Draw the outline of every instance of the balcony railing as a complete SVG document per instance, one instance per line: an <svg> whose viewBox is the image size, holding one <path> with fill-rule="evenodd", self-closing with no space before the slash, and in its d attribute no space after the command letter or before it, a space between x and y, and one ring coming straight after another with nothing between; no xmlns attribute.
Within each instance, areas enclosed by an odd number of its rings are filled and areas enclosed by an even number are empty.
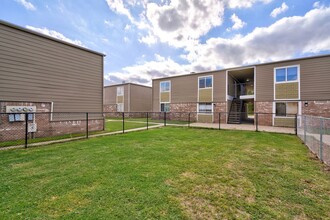
<svg viewBox="0 0 330 220"><path fill-rule="evenodd" d="M249 82L247 83L239 83L229 84L228 87L228 95L232 96L236 98L240 96L247 95L254 95L254 82Z"/></svg>

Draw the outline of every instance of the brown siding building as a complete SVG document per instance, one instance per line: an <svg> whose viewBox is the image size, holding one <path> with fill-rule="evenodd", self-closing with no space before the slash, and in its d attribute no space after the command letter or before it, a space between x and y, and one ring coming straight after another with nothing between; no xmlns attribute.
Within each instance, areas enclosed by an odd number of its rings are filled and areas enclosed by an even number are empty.
<svg viewBox="0 0 330 220"><path fill-rule="evenodd" d="M258 112L259 123L264 125L285 126L293 126L295 114L304 114L330 117L330 55L323 55L321 56L310 57L274 62L228 69L162 78L153 80L153 111L186 112L198 112L195 119L201 122L218 122L218 114L214 113L223 112L226 116L220 119L228 123L254 122L254 114Z"/></svg>
<svg viewBox="0 0 330 220"><path fill-rule="evenodd" d="M152 111L152 104L151 106L152 98L152 88L145 86L132 83L122 83L124 84L113 85L104 87L104 112L148 112Z"/></svg>
<svg viewBox="0 0 330 220"><path fill-rule="evenodd" d="M102 112L103 106L103 54L56 39L0 20L0 113L9 111L8 106L12 106L13 111L19 111L29 106L35 112ZM55 131L57 126L60 130L60 125L56 125L56 121L64 120L62 116L50 115L48 126L51 122ZM100 129L104 124L95 120L96 125L95 129ZM2 125L8 120L2 118L0 125ZM43 127L39 122L38 131ZM20 122L10 122L17 125ZM79 120L82 118L74 118Z"/></svg>

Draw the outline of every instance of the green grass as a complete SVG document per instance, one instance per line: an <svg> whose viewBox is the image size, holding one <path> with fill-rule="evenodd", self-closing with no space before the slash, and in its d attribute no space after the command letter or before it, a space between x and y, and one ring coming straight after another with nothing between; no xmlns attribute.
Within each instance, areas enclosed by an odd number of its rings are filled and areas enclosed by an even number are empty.
<svg viewBox="0 0 330 220"><path fill-rule="evenodd" d="M270 133L239 131L178 128L164 128L112 136L108 136L23 150L0 151L0 219L180 219L184 218L200 219L330 219L330 174L320 162L311 158L309 153L296 136Z"/></svg>
<svg viewBox="0 0 330 220"><path fill-rule="evenodd" d="M181 120L167 120L166 123L169 124L188 124L188 120L187 122L184 118ZM147 118L125 118L125 121L132 122L136 121L141 122L147 122ZM157 123L164 124L164 119L155 119L149 118L148 121L150 123ZM109 118L108 116L107 120L115 120L122 121L122 118ZM193 121L190 122L193 123Z"/></svg>
<svg viewBox="0 0 330 220"><path fill-rule="evenodd" d="M28 140L28 144L30 144L44 142L55 140L67 139L72 138L81 137L85 137L86 135L86 131L82 131L81 133L76 133L61 135L45 137L41 137L35 138L34 139L30 138ZM89 135L104 133L119 131L122 131L123 128L122 121L106 121L105 124L105 130L103 131L89 131ZM26 140L22 139L20 140L8 141L0 142L0 148L3 147L22 145L24 145ZM148 127L146 123L142 123L126 121L125 124L125 130L144 127ZM149 124L149 126L155 125L153 124Z"/></svg>

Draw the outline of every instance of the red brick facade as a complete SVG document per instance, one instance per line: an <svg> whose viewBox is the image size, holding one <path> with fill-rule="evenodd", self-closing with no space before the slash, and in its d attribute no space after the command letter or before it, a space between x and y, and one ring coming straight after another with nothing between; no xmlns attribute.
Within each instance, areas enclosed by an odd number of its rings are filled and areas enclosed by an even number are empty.
<svg viewBox="0 0 330 220"><path fill-rule="evenodd" d="M103 112L117 112L117 104L104 104L103 107Z"/></svg>
<svg viewBox="0 0 330 220"><path fill-rule="evenodd" d="M302 115L310 115L314 116L325 117L330 118L330 101L303 101L302 104Z"/></svg>
<svg viewBox="0 0 330 220"><path fill-rule="evenodd" d="M36 106L37 111L34 115L34 120L27 122L30 124L35 123L37 128L35 132L29 133L29 137L32 138L46 137L57 136L67 134L82 133L86 132L86 113L51 113L52 103L48 102L0 102L0 113L6 113L6 106ZM24 139L25 137L25 122L21 121L9 122L9 114L5 114L1 114L0 119L0 141L4 141ZM96 131L103 130L104 126L104 122L102 114L89 114L88 127L89 131Z"/></svg>
<svg viewBox="0 0 330 220"><path fill-rule="evenodd" d="M256 113L260 113L258 115L258 119L255 118L254 122L255 124L257 119L258 121L258 125L265 126L272 126L272 122L273 114L272 116L273 110L273 102L255 102L255 104L254 108Z"/></svg>

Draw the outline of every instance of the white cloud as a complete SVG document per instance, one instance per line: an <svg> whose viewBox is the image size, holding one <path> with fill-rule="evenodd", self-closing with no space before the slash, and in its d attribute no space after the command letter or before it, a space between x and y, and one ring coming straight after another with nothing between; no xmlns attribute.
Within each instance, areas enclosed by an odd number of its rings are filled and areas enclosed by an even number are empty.
<svg viewBox="0 0 330 220"><path fill-rule="evenodd" d="M124 37L124 41L125 43L129 43L130 41L128 37Z"/></svg>
<svg viewBox="0 0 330 220"><path fill-rule="evenodd" d="M107 20L104 20L104 24L109 27L113 27L114 25L111 21Z"/></svg>
<svg viewBox="0 0 330 220"><path fill-rule="evenodd" d="M260 2L264 4L267 4L273 1L271 0L227 0L228 7L231 8L247 8L252 7L252 5L256 4L254 3Z"/></svg>
<svg viewBox="0 0 330 220"><path fill-rule="evenodd" d="M177 47L183 47L189 44L195 44L201 36L205 35L208 31L214 27L221 25L224 11L224 4L222 1L214 0L205 1L187 0L173 0L160 5L153 3L147 3L145 17L147 24L149 38L150 40L152 36L162 42L168 43L169 45ZM141 39L142 43L146 41Z"/></svg>
<svg viewBox="0 0 330 220"><path fill-rule="evenodd" d="M189 53L184 57L191 63L213 69L221 67L227 67L262 62L278 60L290 58L297 54L310 53L317 53L321 51L330 51L330 8L320 8L311 10L303 16L298 16L283 18L268 27L256 28L250 33L244 36L237 36L231 39L217 38L208 39L205 44L200 44L194 48L190 48Z"/></svg>
<svg viewBox="0 0 330 220"><path fill-rule="evenodd" d="M26 26L26 28L27 28L34 31L50 36L67 42L70 43L80 46L84 47L83 43L81 41L77 40L73 40L66 37L62 34L56 31L47 29L48 28L39 28L31 26Z"/></svg>
<svg viewBox="0 0 330 220"><path fill-rule="evenodd" d="M276 8L271 12L270 16L273 16L271 17L276 18L279 14L283 13L289 9L289 8L285 2L283 2L281 6L277 8Z"/></svg>
<svg viewBox="0 0 330 220"><path fill-rule="evenodd" d="M110 9L115 12L119 14L121 14L127 16L127 17L132 23L134 20L134 19L130 12L125 6L123 0L106 0L107 3ZM132 2L131 0L130 2Z"/></svg>
<svg viewBox="0 0 330 220"><path fill-rule="evenodd" d="M171 76L179 73L183 74L191 72L191 65L182 65L177 63L170 58L164 58L159 55L155 55L157 61L151 61L123 68L121 72L113 72L105 74L105 80L110 84L115 84L120 83L123 81L142 84L151 86L151 78L158 78L162 77Z"/></svg>
<svg viewBox="0 0 330 220"><path fill-rule="evenodd" d="M149 33L149 35L141 37L139 40L140 43L143 43L148 45L149 46L153 45L153 44L157 43L157 38L153 35Z"/></svg>
<svg viewBox="0 0 330 220"><path fill-rule="evenodd" d="M30 2L26 0L16 0L16 1L26 8L28 10L36 10L36 7Z"/></svg>
<svg viewBox="0 0 330 220"><path fill-rule="evenodd" d="M233 30L237 30L242 28L247 24L243 21L234 13L235 14L232 14L231 18L230 18L233 23L233 26L232 27L227 29L228 31Z"/></svg>

